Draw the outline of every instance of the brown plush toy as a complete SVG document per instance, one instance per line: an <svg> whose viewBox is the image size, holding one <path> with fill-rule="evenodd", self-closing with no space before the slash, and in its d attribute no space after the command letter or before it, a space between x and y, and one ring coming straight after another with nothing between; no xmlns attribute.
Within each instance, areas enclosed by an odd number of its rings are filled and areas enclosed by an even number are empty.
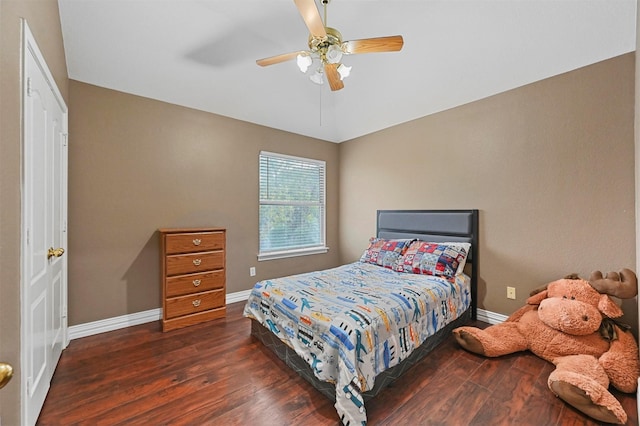
<svg viewBox="0 0 640 426"><path fill-rule="evenodd" d="M632 334L618 326L611 318L619 318L623 313L609 295L621 298L633 298L637 293L637 278L634 272L625 268L619 274L610 272L604 278L599 271L592 273L589 282L574 276L552 282L529 298L526 305L514 313L503 323L483 329L472 327L461 327L452 331L459 344L468 351L490 357L494 357L529 350L541 358L553 363L556 367L548 379L548 385L552 392L569 404L591 417L604 422L623 424L627 422L627 415L619 402L608 390L610 384L622 392L631 393L636 391L640 369L637 344Z"/></svg>

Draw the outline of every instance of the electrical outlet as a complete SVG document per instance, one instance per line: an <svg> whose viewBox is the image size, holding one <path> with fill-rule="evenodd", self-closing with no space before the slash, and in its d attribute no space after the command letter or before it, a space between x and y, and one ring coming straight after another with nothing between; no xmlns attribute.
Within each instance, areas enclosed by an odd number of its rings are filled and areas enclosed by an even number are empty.
<svg viewBox="0 0 640 426"><path fill-rule="evenodd" d="M507 298L510 299L516 299L516 289L513 287L507 287Z"/></svg>
<svg viewBox="0 0 640 426"><path fill-rule="evenodd" d="M252 276L252 277L256 275L256 268L254 267L250 267L250 276Z"/></svg>

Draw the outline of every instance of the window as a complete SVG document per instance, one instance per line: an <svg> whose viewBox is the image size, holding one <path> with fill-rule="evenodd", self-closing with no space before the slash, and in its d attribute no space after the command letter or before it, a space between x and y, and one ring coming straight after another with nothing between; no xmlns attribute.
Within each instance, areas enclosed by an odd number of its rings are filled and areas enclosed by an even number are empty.
<svg viewBox="0 0 640 426"><path fill-rule="evenodd" d="M310 254L324 253L328 250L325 243L325 162L321 161L266 152L261 152L259 160L260 200L259 222L260 220L260 248L258 260L265 260Z"/></svg>

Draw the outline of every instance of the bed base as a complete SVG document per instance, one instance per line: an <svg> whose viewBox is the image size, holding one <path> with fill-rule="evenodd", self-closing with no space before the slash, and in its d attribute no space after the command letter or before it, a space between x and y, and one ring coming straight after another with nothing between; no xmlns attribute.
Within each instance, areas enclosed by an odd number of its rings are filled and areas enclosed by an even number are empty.
<svg viewBox="0 0 640 426"><path fill-rule="evenodd" d="M335 402L336 398L335 391L335 384L319 380L314 374L309 364L298 355L295 350L288 346L261 324L258 321L251 319L251 334L279 357L288 366L306 380L315 388L329 399ZM362 395L365 402L374 397L422 359L442 342L450 336L453 329L466 324L472 319L472 308L468 308L460 317L453 321L430 337L420 346L413 351L410 356L395 366L381 373L376 377L373 389L366 391Z"/></svg>

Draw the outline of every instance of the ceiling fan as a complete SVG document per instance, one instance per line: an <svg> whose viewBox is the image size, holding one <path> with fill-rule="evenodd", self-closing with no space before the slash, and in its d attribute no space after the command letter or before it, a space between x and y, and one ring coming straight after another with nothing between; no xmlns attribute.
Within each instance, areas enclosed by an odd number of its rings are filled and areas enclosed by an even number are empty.
<svg viewBox="0 0 640 426"><path fill-rule="evenodd" d="M344 41L339 31L326 25L327 19L327 5L331 0L320 0L324 7L324 23L313 0L293 0L297 7L310 33L308 42L309 50L303 50L277 55L255 61L259 66L267 66L291 60L295 58L301 71L305 73L315 60L319 65L309 78L316 83L323 84L322 74L325 74L332 92L342 89L344 85L342 80L348 75L351 68L340 63L342 55L400 51L403 46L403 39L401 35Z"/></svg>

